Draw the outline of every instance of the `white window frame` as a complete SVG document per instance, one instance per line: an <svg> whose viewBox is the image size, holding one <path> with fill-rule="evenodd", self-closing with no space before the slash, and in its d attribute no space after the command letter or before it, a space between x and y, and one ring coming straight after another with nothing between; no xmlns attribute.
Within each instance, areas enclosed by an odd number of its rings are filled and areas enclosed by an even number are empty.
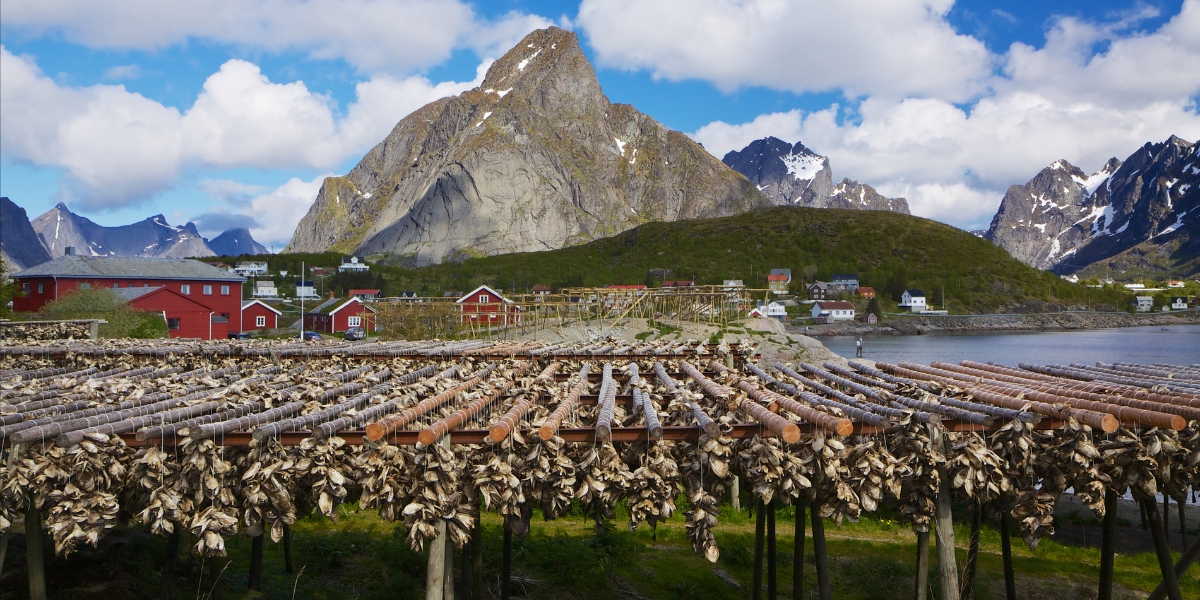
<svg viewBox="0 0 1200 600"><path fill-rule="evenodd" d="M359 316L352 316L348 318L348 327L362 327L362 318Z"/></svg>
<svg viewBox="0 0 1200 600"><path fill-rule="evenodd" d="M490 303L490 296L487 294L480 294L479 297L478 303L483 304L485 304Z"/></svg>
<svg viewBox="0 0 1200 600"><path fill-rule="evenodd" d="M44 294L44 283L38 283L37 294L41 295Z"/></svg>
<svg viewBox="0 0 1200 600"><path fill-rule="evenodd" d="M228 285L222 285L221 288L221 295L229 295L230 293L230 286Z"/></svg>
<svg viewBox="0 0 1200 600"><path fill-rule="evenodd" d="M180 288L180 293L183 295L190 295L191 288L190 284L182 284Z"/></svg>
<svg viewBox="0 0 1200 600"><path fill-rule="evenodd" d="M212 285L203 285L202 288L202 294L205 295L212 295L213 289Z"/></svg>
<svg viewBox="0 0 1200 600"><path fill-rule="evenodd" d="M255 323L256 327L266 327L266 315L259 315L255 317Z"/></svg>

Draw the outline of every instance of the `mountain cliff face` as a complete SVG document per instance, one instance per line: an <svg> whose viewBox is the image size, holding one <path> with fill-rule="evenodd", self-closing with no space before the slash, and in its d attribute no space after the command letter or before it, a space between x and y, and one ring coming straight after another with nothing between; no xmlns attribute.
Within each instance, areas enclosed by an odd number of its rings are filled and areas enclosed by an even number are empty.
<svg viewBox="0 0 1200 600"><path fill-rule="evenodd" d="M61 256L67 246L74 246L77 252L84 255L156 258L176 258L210 256L214 255L192 223L175 227L170 226L162 215L157 215L133 224L114 227L101 226L84 217L74 214L64 204L60 203L31 223L52 256Z"/></svg>
<svg viewBox="0 0 1200 600"><path fill-rule="evenodd" d="M269 253L268 249L253 239L248 229L242 228L228 229L211 240L205 240L212 252L219 256L260 255Z"/></svg>
<svg viewBox="0 0 1200 600"><path fill-rule="evenodd" d="M25 210L6 197L0 197L0 256L7 272L12 273L50 260L51 256L42 244L30 224Z"/></svg>
<svg viewBox="0 0 1200 600"><path fill-rule="evenodd" d="M1080 271L1091 265L1121 257L1107 268L1122 272L1135 263L1140 270L1170 272L1183 276L1192 274L1200 238L1200 146L1173 136L1161 144L1148 143L1125 160L1111 159L1097 172L1089 176L1066 161L1056 161L1023 186L1010 186L986 236L1029 265L1066 274ZM1187 264L1186 272L1176 272L1175 267Z"/></svg>
<svg viewBox="0 0 1200 600"><path fill-rule="evenodd" d="M391 253L419 266L461 257L558 248L612 235L648 221L724 216L770 204L752 185L681 133L672 131L628 105L610 104L573 33L553 27L533 32L491 66L480 88L430 103L406 117L346 176L326 179L312 207L300 223L286 251L313 252L332 250L361 254Z"/></svg>
<svg viewBox="0 0 1200 600"><path fill-rule="evenodd" d="M829 159L814 152L799 142L793 145L774 137L767 137L752 142L740 151L730 151L721 159L724 163L743 175L775 205L874 210L883 210L910 214L905 198L888 199L867 185L847 178L835 186Z"/></svg>

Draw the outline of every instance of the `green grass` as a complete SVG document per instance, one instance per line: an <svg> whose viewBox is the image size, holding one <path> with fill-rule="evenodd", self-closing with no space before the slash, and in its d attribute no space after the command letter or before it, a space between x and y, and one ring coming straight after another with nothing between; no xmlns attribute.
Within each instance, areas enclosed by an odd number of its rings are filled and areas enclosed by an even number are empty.
<svg viewBox="0 0 1200 600"><path fill-rule="evenodd" d="M859 272L864 285L874 286L889 307L905 289L920 288L938 305L944 288L947 308L953 312L987 312L1029 301L1048 301L1077 306L1125 306L1132 297L1120 289L1089 289L1020 263L1001 248L954 227L926 219L888 212L777 207L723 218L648 223L612 237L558 250L482 257L415 269L374 263L369 278L379 286L387 295L410 289L424 296L440 295L447 290L470 290L482 284L526 294L533 285L570 286L647 283L652 269L669 269L678 279L695 279L698 284L718 284L727 279L742 279L750 287L765 288L767 272L773 268L791 268L795 279L808 264L816 267L816 278L826 280L835 272ZM341 255L328 253L319 255L268 255L272 269L298 267L301 260L334 267ZM329 280L326 289L343 284Z"/></svg>

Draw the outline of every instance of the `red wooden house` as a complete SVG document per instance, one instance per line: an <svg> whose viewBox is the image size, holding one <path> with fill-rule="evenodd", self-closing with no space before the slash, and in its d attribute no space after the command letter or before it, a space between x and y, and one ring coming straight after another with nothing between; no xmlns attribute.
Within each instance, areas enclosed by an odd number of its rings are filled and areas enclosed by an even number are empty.
<svg viewBox="0 0 1200 600"><path fill-rule="evenodd" d="M167 324L169 337L176 338L225 339L229 330L230 321L226 318L193 299L179 294L165 287L151 287L117 288L114 292L134 310L162 314Z"/></svg>
<svg viewBox="0 0 1200 600"><path fill-rule="evenodd" d="M351 289L348 294L349 296L356 297L363 300L378 300L381 296L381 290L377 289Z"/></svg>
<svg viewBox="0 0 1200 600"><path fill-rule="evenodd" d="M306 330L328 333L341 333L352 327L361 327L369 331L374 330L376 326L374 317L375 311L370 307L364 304L362 300L356 297L331 298L304 315L304 326Z"/></svg>
<svg viewBox="0 0 1200 600"><path fill-rule="evenodd" d="M248 300L242 302L241 308L240 327L242 331L253 331L268 328L278 328L278 317L283 313L259 300Z"/></svg>
<svg viewBox="0 0 1200 600"><path fill-rule="evenodd" d="M230 331L239 331L243 277L192 259L162 259L78 256L68 248L68 254L12 275L20 292L13 302L13 310L20 312L35 312L46 304L76 290L107 288L117 290L163 288L196 304L205 307L206 311L227 320ZM161 312L179 303L157 293L142 300L143 294L135 294L139 299L139 309ZM160 299L168 303L161 306L145 304ZM177 337L206 337L192 334L185 335L172 333ZM206 324L202 329L206 332L210 326Z"/></svg>
<svg viewBox="0 0 1200 600"><path fill-rule="evenodd" d="M517 324L521 323L520 309L509 300L487 286L482 285L471 292L459 298L456 302L460 307L462 314L462 323L471 325L502 325Z"/></svg>

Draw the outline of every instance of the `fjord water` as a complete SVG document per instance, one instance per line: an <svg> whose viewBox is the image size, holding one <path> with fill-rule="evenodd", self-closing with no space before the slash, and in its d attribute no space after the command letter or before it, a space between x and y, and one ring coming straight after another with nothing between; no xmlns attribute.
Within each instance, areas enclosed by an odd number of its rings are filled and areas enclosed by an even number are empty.
<svg viewBox="0 0 1200 600"><path fill-rule="evenodd" d="M863 336L864 358L894 363L904 361L926 364L935 361L954 363L963 360L1000 363L1011 366L1024 362L1046 365L1074 363L1092 365L1098 361L1109 362L1121 361L1146 364L1163 363L1178 365L1200 364L1200 325L1161 326L1066 331L985 333L946 333L923 335L883 336ZM848 358L855 357L855 336L818 337L829 350Z"/></svg>

